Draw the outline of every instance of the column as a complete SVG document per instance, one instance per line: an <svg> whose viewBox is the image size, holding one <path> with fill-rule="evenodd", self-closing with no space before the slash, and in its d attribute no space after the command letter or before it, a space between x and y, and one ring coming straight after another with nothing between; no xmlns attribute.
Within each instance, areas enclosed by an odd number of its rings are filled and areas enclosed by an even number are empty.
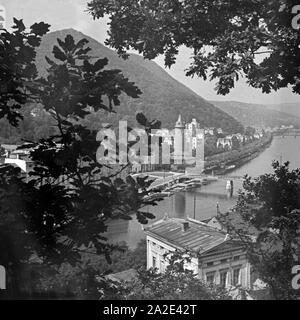
<svg viewBox="0 0 300 320"><path fill-rule="evenodd" d="M215 274L215 283L216 285L220 285L220 273L218 269Z"/></svg>

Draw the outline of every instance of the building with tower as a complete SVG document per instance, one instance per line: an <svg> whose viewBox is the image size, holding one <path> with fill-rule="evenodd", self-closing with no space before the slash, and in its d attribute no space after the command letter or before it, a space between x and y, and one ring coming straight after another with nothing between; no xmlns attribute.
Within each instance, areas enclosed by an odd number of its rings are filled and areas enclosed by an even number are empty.
<svg viewBox="0 0 300 320"><path fill-rule="evenodd" d="M177 164L183 164L184 162L184 155L185 135L185 125L182 119L181 115L180 114L178 120L176 123L174 133L174 163Z"/></svg>
<svg viewBox="0 0 300 320"><path fill-rule="evenodd" d="M200 127L200 123L194 118L190 123L184 123L180 114L178 120L176 123L174 131L174 164L177 165L194 166L196 163L196 170L198 174L203 171L204 167L204 141L205 137L204 132Z"/></svg>

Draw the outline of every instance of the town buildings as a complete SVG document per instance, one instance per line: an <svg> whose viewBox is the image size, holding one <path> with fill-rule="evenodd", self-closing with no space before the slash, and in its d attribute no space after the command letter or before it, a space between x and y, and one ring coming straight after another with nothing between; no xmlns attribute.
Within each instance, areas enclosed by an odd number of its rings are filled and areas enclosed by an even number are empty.
<svg viewBox="0 0 300 320"><path fill-rule="evenodd" d="M157 268L158 272L164 273L168 264L164 254L173 253L176 249L183 252L190 251L191 262L186 265L186 268L193 271L200 279L208 283L212 283L223 286L224 288L239 287L246 289L251 289L250 265L246 258L246 254L240 242L236 240L231 239L216 218L210 219L205 222L197 221L189 218L184 219L171 218L167 217L145 229L147 242L147 268Z"/></svg>
<svg viewBox="0 0 300 320"><path fill-rule="evenodd" d="M219 138L217 141L217 148L223 147L221 148L225 149L226 149L226 148L230 150L230 148L231 150L233 145L232 138L230 137L226 137L224 138Z"/></svg>
<svg viewBox="0 0 300 320"><path fill-rule="evenodd" d="M21 174L27 176L30 171L32 170L33 166L33 162L30 157L30 149L25 147L21 149L20 149L18 145L2 144L1 147L3 151L2 158L2 162L5 164L10 164L14 166L19 167L21 170Z"/></svg>
<svg viewBox="0 0 300 320"><path fill-rule="evenodd" d="M187 144L191 147L192 151L195 151L203 139L204 142L204 132L201 131L200 123L198 123L196 119L193 119L191 123L187 123L186 126L185 134L186 136L186 140Z"/></svg>
<svg viewBox="0 0 300 320"><path fill-rule="evenodd" d="M179 115L173 130L164 129L156 130L155 133L151 133L151 143L152 145L159 140L164 147L157 148L151 151L151 156L152 160L150 162L150 158L146 161L140 158L140 163L134 163L131 170L136 173L141 172L146 172L166 169L166 165L173 170L180 170L184 169L189 171L202 172L205 165L205 144L212 153L211 155L227 151L236 150L244 145L260 139L264 136L263 130L257 129L253 129L253 134L244 133L226 134L222 128L206 127L201 128L200 124L195 118L188 122L184 122L182 115ZM168 162L164 161L164 155L169 155ZM154 165L152 159L157 159Z"/></svg>

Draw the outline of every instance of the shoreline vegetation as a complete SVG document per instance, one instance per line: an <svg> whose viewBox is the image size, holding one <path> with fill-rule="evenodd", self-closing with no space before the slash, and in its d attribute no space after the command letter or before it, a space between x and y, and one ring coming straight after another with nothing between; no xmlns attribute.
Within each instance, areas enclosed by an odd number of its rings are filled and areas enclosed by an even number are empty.
<svg viewBox="0 0 300 320"><path fill-rule="evenodd" d="M242 147L238 150L233 150L219 154L211 156L205 158L205 168L204 173L209 174L214 173L212 174L221 175L240 167L246 163L254 159L261 153L270 146L273 140L273 134L267 133L262 139L254 141Z"/></svg>

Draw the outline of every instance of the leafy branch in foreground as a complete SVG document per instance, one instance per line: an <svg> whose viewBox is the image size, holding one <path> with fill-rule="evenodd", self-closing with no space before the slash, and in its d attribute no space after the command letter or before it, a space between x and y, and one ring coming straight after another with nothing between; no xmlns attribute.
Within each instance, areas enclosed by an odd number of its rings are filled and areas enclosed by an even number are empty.
<svg viewBox="0 0 300 320"><path fill-rule="evenodd" d="M181 46L185 46L192 50L192 62L187 71L187 76L198 76L204 79L217 80L216 90L218 94L227 95L241 77L245 77L250 86L261 89L265 93L291 86L295 93L300 93L299 64L299 33L291 27L292 16L292 8L297 4L297 0L199 0L137 0L127 1L89 0L88 9L95 20L107 15L110 19L109 37L105 43L116 49L121 56L128 57L127 50L134 49L148 59L153 59L160 55L165 55L165 65L170 68L175 62Z"/></svg>
<svg viewBox="0 0 300 320"><path fill-rule="evenodd" d="M218 286L206 284L195 275L193 271L186 268L186 264L190 262L189 254L176 251L165 256L167 264L165 273L159 273L154 269L147 270L144 268L139 269L135 278L131 280L120 283L103 278L98 280L98 294L101 299L141 300L231 300L232 298L226 290Z"/></svg>
<svg viewBox="0 0 300 320"><path fill-rule="evenodd" d="M131 219L134 213L141 223L147 223L153 216L140 210L146 205L154 205L156 201L145 201L151 181L146 177L135 180L128 176L125 180L104 174L105 164L99 163L97 157L97 150L102 141L96 141L97 132L89 130L82 121L86 116L99 110L113 112L114 106L120 105L120 95L125 94L132 98L138 98L141 92L134 84L124 77L121 71L107 69L108 59L91 59L86 38L76 42L70 34L64 39L57 39L58 44L53 49L54 58L45 57L49 65L46 78L39 78L34 61L35 49L39 45L42 35L48 31L49 26L43 23L32 25L30 32L26 32L25 27L21 20L15 20L14 33L5 31L0 34L1 52L1 70L7 70L7 75L0 78L1 90L1 117L5 116L16 126L20 117L19 108L26 108L25 102L32 101L39 103L52 118L56 127L55 134L39 141L26 144L26 148L32 148L31 157L35 165L28 182L20 176L20 170L1 165L0 202L0 237L12 248L7 255L1 253L0 260L15 277L22 277L21 267L31 261L61 265L64 261L75 265L81 258L83 250L93 250L98 254L105 254L108 260L113 247L102 234L107 231L107 219ZM10 100L15 100L17 104L11 104ZM19 285L23 284L20 279Z"/></svg>
<svg viewBox="0 0 300 320"><path fill-rule="evenodd" d="M254 271L261 280L265 282L270 290L271 297L275 299L299 299L299 292L292 287L292 268L299 264L300 252L300 239L299 235L300 221L300 169L290 170L288 162L281 166L278 162L273 162L274 173L270 174L265 174L253 180L247 176L244 182L244 190L240 195L236 206L233 212L223 216L222 221L227 227L230 234L241 239L247 251L248 257Z"/></svg>
<svg viewBox="0 0 300 320"><path fill-rule="evenodd" d="M46 34L49 30L50 25L43 23L36 23L31 26L28 32L21 20L14 19L13 32L9 32L6 30L0 30L0 118L6 117L12 126L17 126L18 123L22 118L20 110L25 103L35 98L31 95L30 88L32 82L37 76L37 70L34 60L36 56L36 49L41 43L42 36Z"/></svg>

